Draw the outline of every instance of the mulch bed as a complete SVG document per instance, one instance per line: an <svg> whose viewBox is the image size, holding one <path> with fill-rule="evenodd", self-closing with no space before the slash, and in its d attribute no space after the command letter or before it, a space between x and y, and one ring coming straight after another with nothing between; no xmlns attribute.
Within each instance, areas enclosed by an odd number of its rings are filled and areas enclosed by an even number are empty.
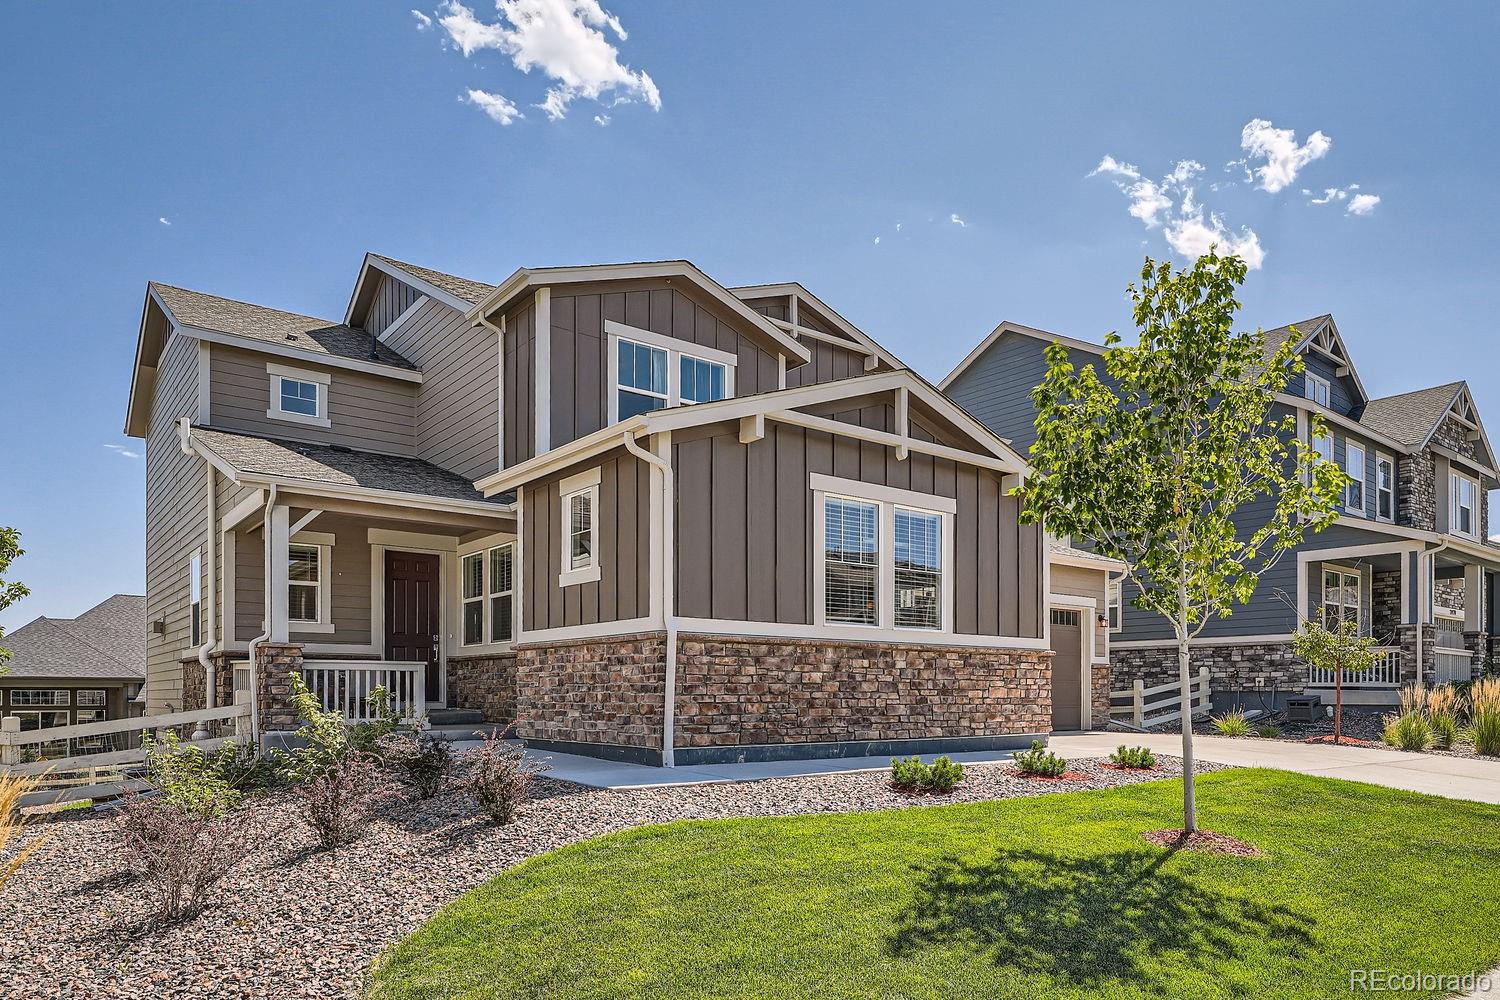
<svg viewBox="0 0 1500 1000"><path fill-rule="evenodd" d="M1150 773L1158 769L1154 766L1145 768L1130 767L1112 762L1101 762L1099 766L1104 769L1140 774Z"/></svg>
<svg viewBox="0 0 1500 1000"><path fill-rule="evenodd" d="M1300 742L1310 744L1333 745L1361 747L1377 747L1383 745L1377 742L1352 737L1347 734L1343 734L1336 744L1334 734L1328 734L1303 738Z"/></svg>
<svg viewBox="0 0 1500 1000"><path fill-rule="evenodd" d="M1059 775L1045 775L1025 772L1014 768L1014 772L1018 777L1028 780L1046 782L1069 782L1088 781L1090 776L1076 771L1068 770ZM1099 764L1100 770L1121 770L1111 765Z"/></svg>
<svg viewBox="0 0 1500 1000"><path fill-rule="evenodd" d="M1181 776L1180 760L1160 756L1155 772L1131 773L1105 768L1096 761L1069 762L1082 781L1037 781L1021 778L1008 763L967 765L964 779L951 794L914 798L891 789L887 770L734 783L609 791L543 778L515 823L499 828L482 819L471 799L452 782L432 800L415 800L396 787L385 790L371 826L357 843L332 855L316 851L290 796L283 792L255 798L247 811L260 834L255 852L216 887L217 903L190 920L165 928L152 927L145 886L120 862L117 836L103 811L62 813L23 836L51 833L50 844L17 872L0 901L0 997L179 998L358 998L371 961L459 895L529 857L601 834L673 820L847 812L931 806L1112 787ZM1199 771L1219 770L1219 765L1199 764Z"/></svg>
<svg viewBox="0 0 1500 1000"><path fill-rule="evenodd" d="M1173 851L1185 850L1242 857L1260 857L1262 852L1254 846L1229 835L1199 830L1190 834L1181 829L1168 829L1144 833L1143 838L1153 845Z"/></svg>

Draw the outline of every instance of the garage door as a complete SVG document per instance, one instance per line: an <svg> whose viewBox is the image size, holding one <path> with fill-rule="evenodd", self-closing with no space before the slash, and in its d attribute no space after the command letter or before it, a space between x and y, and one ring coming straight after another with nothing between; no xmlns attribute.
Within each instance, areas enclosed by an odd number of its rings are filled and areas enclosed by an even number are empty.
<svg viewBox="0 0 1500 1000"><path fill-rule="evenodd" d="M1081 615L1078 610L1052 609L1051 614L1051 644L1055 654L1052 660L1052 724L1054 730L1078 730L1082 728L1081 699L1082 680L1081 673L1082 647Z"/></svg>

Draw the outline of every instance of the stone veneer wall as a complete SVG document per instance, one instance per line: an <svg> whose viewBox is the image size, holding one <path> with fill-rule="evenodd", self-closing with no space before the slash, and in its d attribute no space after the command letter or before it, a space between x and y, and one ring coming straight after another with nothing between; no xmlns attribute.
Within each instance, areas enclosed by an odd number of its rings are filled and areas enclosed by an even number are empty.
<svg viewBox="0 0 1500 1000"><path fill-rule="evenodd" d="M1433 597L1434 603L1437 607L1461 611L1466 608L1465 581L1460 577L1434 580Z"/></svg>
<svg viewBox="0 0 1500 1000"><path fill-rule="evenodd" d="M659 750L662 744L665 679L665 633L648 633L518 647L515 652L517 732L523 739Z"/></svg>
<svg viewBox="0 0 1500 1000"><path fill-rule="evenodd" d="M303 664L303 647L301 643L267 643L260 644L256 653L257 696L261 732L292 731L300 725L291 698L291 675L300 671Z"/></svg>
<svg viewBox="0 0 1500 1000"><path fill-rule="evenodd" d="M1372 574L1372 615L1371 622L1372 634L1383 644L1394 643L1397 630L1402 621L1401 606L1401 570L1374 570Z"/></svg>
<svg viewBox="0 0 1500 1000"><path fill-rule="evenodd" d="M487 722L507 724L516 720L518 695L517 680L517 655L514 651L484 656L450 657L447 662L448 694L450 703L454 708L479 710Z"/></svg>
<svg viewBox="0 0 1500 1000"><path fill-rule="evenodd" d="M1050 651L834 642L812 639L746 639L680 635L677 661L676 746L682 748L966 738L1048 733L1051 729Z"/></svg>
<svg viewBox="0 0 1500 1000"><path fill-rule="evenodd" d="M198 659L194 658L182 660L183 679L182 684L183 711L194 711L206 708L206 672ZM216 706L223 707L233 703L234 668L230 657L222 653L211 655L215 665Z"/></svg>
<svg viewBox="0 0 1500 1000"><path fill-rule="evenodd" d="M1398 503L1397 522L1402 525L1431 531L1436 529L1437 501L1435 464L1431 452L1425 450L1415 455L1402 455L1397 459L1398 491Z"/></svg>
<svg viewBox="0 0 1500 1000"><path fill-rule="evenodd" d="M1093 663L1091 667L1091 693L1092 729L1099 730L1107 728L1110 718L1110 708L1111 704L1110 693L1113 676L1111 665L1107 663Z"/></svg>
<svg viewBox="0 0 1500 1000"><path fill-rule="evenodd" d="M1195 671L1206 665L1210 670L1210 691L1301 691L1306 685L1307 667L1294 655L1290 641L1278 643L1198 646L1192 650L1191 667ZM1175 682L1179 679L1176 645L1164 645L1142 648L1111 648L1113 685L1124 689L1139 678L1147 688Z"/></svg>

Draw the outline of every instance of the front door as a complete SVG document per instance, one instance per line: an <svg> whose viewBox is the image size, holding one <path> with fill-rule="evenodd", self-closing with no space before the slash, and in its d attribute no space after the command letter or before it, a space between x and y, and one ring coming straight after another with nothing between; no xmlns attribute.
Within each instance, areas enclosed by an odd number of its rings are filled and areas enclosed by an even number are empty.
<svg viewBox="0 0 1500 1000"><path fill-rule="evenodd" d="M439 591L439 556L435 554L412 553L387 550L385 557L385 608L386 626L385 655L387 660L424 662L428 664L426 676L426 698L430 704L438 704L442 694L440 655L441 621Z"/></svg>
<svg viewBox="0 0 1500 1000"><path fill-rule="evenodd" d="M1052 699L1052 728L1056 731L1074 731L1082 728L1082 656L1083 642L1082 625L1083 617L1078 610L1056 608L1050 611L1051 637L1053 650L1051 687Z"/></svg>

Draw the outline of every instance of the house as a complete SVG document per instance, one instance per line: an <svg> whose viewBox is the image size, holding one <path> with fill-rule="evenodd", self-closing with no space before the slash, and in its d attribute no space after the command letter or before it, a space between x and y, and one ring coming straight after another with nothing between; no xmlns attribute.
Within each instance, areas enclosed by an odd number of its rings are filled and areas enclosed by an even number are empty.
<svg viewBox="0 0 1500 1000"><path fill-rule="evenodd" d="M376 683L438 718L457 709L509 724L532 746L656 764L1018 746L1055 728L1103 723L1096 677L1108 658L1102 622L1110 563L1049 544L1006 493L1027 470L1017 451L798 283L727 288L687 261L524 268L493 285L372 254L362 261L342 320L320 319L151 282L145 294L125 432L146 440L148 617L148 703L153 714L253 695L263 732L292 728L288 674L298 671L328 705L356 713Z"/></svg>
<svg viewBox="0 0 1500 1000"><path fill-rule="evenodd" d="M23 731L121 719L140 714L136 700L145 680L146 621L144 596L115 594L73 619L40 617L6 635L0 643L14 654L10 660L0 666L0 715L19 717Z"/></svg>
<svg viewBox="0 0 1500 1000"><path fill-rule="evenodd" d="M1413 681L1439 682L1469 679L1486 661L1496 630L1494 611L1500 548L1489 537L1488 493L1498 486L1494 453L1468 386L1460 381L1381 398L1370 398L1333 316L1323 315L1264 333L1268 355L1290 339L1306 365L1274 402L1273 417L1296 414L1305 437L1310 414L1322 415L1329 432L1315 445L1352 476L1337 522L1290 553L1263 577L1251 603L1203 631L1194 665L1210 667L1214 704L1272 705L1289 693L1317 692L1331 699L1332 678L1309 669L1292 654L1291 638L1302 619L1357 617L1362 629L1383 642L1377 667L1348 681L1352 702L1392 703L1399 685ZM1009 322L998 327L940 383L945 393L1025 454L1035 438L1031 392L1046 371L1045 350L1054 340L1066 348L1075 365L1095 363L1102 372L1102 346ZM1117 590L1110 601L1112 667L1118 681L1143 679L1148 686L1176 677L1176 651L1169 624L1122 601ZM1264 523L1253 509L1247 522Z"/></svg>

